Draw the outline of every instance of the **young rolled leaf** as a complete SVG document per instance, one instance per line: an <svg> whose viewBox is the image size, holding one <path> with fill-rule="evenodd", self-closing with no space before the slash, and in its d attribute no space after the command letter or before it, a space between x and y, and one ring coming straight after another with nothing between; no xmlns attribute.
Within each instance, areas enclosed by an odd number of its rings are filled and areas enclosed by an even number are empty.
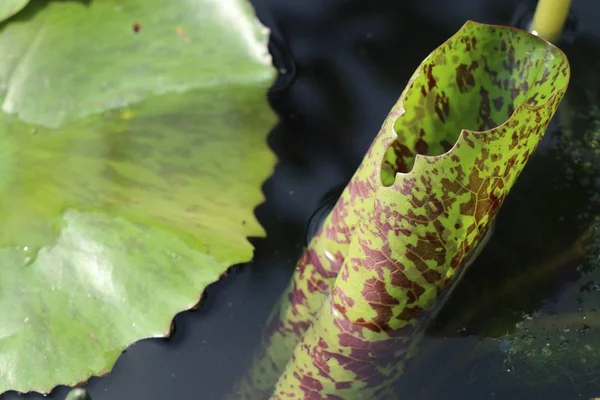
<svg viewBox="0 0 600 400"><path fill-rule="evenodd" d="M379 177L373 173L381 162L385 152L396 136L382 130L374 140L359 167L329 214L314 235L298 261L291 282L276 305L268 320L261 345L254 357L251 365L237 386L232 399L247 398L268 398L276 381L284 369L295 347L314 319L325 299L344 261L356 225L372 207L375 191L380 181Z"/></svg>
<svg viewBox="0 0 600 400"><path fill-rule="evenodd" d="M563 96L569 81L569 65L563 53L546 41L517 29L468 22L452 37L432 53L420 66L385 122L379 137L390 135L396 137L368 176L377 184L373 196L352 234L345 260L327 299L298 345L277 384L272 398L344 399L349 398L392 398L392 390L426 325L464 269L465 262L477 247L521 171L543 135Z"/></svg>

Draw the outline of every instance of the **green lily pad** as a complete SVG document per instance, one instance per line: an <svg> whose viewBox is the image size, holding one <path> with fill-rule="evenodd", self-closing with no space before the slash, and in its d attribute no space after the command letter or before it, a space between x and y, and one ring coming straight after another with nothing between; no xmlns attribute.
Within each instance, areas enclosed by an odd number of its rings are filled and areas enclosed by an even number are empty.
<svg viewBox="0 0 600 400"><path fill-rule="evenodd" d="M242 0L229 0L226 5L209 0L169 4L156 0L121 2L33 2L0 29L0 87L4 88L0 121L0 393L8 390L48 392L57 384L73 384L108 371L126 346L142 338L167 336L174 314L196 305L205 286L215 281L233 264L249 261L254 250L246 238L265 234L252 212L263 199L259 186L271 172L276 159L264 140L276 120L266 101L266 91L275 74L266 51L266 31L256 22L249 4Z"/></svg>
<svg viewBox="0 0 600 400"><path fill-rule="evenodd" d="M226 86L242 83L270 81L273 72L266 64L265 30L246 12L249 6L240 0L230 0L224 3L206 0L189 1L174 5L156 0L109 1L91 2L89 6L76 2L37 0L6 24L0 33L0 54L4 55L0 67L0 86L3 90L2 110L8 113L16 113L23 121L55 127L68 120L135 103L153 95L199 88Z"/></svg>
<svg viewBox="0 0 600 400"><path fill-rule="evenodd" d="M0 22L14 15L25 7L30 0L3 0L0 4Z"/></svg>

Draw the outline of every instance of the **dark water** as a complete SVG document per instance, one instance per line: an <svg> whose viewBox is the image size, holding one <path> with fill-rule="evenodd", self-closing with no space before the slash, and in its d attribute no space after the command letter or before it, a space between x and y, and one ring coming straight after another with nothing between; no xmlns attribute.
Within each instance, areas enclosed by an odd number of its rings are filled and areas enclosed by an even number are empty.
<svg viewBox="0 0 600 400"><path fill-rule="evenodd" d="M174 336L168 340L146 340L132 346L119 360L110 375L92 379L88 387L94 400L199 398L220 400L243 370L258 341L264 319L289 278L304 241L306 224L323 195L336 185L349 178L414 69L427 54L456 31L467 19L502 24L509 24L521 0L433 0L411 1L387 0L253 0L259 15L274 32L276 59L284 72L270 98L282 121L270 135L270 144L281 160L273 177L264 185L267 201L256 210L270 237L256 241L256 257L251 264L237 267L227 278L209 288L200 309L176 316ZM561 306L560 295L581 276L581 256L567 256L597 211L590 199L595 192L592 173L579 171L575 155L561 151L564 134L555 124L525 170L499 216L494 236L432 327L398 397L410 399L586 399L600 395L600 388L591 375L588 384L576 382L569 375L559 376L554 383L533 386L526 367L511 359L494 338L503 336L528 314L553 307L569 310L570 305ZM578 20L578 35L600 34L600 4L595 0L574 0L574 12ZM49 398L64 399L66 388L59 388ZM575 55L585 53L585 49L572 48ZM2 399L21 398L10 393Z"/></svg>

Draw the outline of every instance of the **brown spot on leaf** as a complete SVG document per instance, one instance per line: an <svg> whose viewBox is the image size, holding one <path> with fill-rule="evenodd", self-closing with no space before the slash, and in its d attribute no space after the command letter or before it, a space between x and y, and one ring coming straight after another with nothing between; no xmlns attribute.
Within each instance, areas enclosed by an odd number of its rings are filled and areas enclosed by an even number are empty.
<svg viewBox="0 0 600 400"><path fill-rule="evenodd" d="M434 65L432 64L427 64L422 68L424 68L428 83L428 88L430 92L437 84L433 71Z"/></svg>
<svg viewBox="0 0 600 400"><path fill-rule="evenodd" d="M493 100L494 108L495 106L496 111L500 111L501 110L504 103L504 99L500 96Z"/></svg>
<svg viewBox="0 0 600 400"><path fill-rule="evenodd" d="M336 389L339 390L346 389L352 387L352 382L337 382L335 385Z"/></svg>
<svg viewBox="0 0 600 400"><path fill-rule="evenodd" d="M435 104L435 111L438 117L442 122L446 122L446 118L448 117L450 110L450 100L443 90L440 95L436 95Z"/></svg>
<svg viewBox="0 0 600 400"><path fill-rule="evenodd" d="M397 319L401 320L406 321L416 320L419 315L423 310L420 307L416 306L414 307L405 307L402 311L397 317Z"/></svg>
<svg viewBox="0 0 600 400"><path fill-rule="evenodd" d="M300 389L304 392L305 396L304 398L308 398L312 399L315 394L319 396L318 398L322 397L317 393L323 390L323 384L316 379L306 376L301 377L297 376L300 382Z"/></svg>
<svg viewBox="0 0 600 400"><path fill-rule="evenodd" d="M478 61L473 61L469 66L462 64L457 67L456 72L456 82L461 93L465 93L470 89L475 86L475 80L473 72L478 66Z"/></svg>
<svg viewBox="0 0 600 400"><path fill-rule="evenodd" d="M495 124L494 123L491 117L491 107L490 102L489 93L483 86L480 90L480 97L481 97L479 109L478 116L480 123L479 129L484 130L493 128Z"/></svg>
<svg viewBox="0 0 600 400"><path fill-rule="evenodd" d="M419 138L416 143L415 148L418 154L427 154L429 147L425 141L421 138Z"/></svg>

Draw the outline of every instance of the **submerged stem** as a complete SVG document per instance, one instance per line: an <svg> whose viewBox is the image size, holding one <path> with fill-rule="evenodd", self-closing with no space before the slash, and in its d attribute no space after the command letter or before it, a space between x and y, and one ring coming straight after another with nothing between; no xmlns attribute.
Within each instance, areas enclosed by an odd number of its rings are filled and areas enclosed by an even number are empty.
<svg viewBox="0 0 600 400"><path fill-rule="evenodd" d="M571 0L539 0L530 28L531 32L551 42L557 40L560 36L564 28L568 16L571 3Z"/></svg>

